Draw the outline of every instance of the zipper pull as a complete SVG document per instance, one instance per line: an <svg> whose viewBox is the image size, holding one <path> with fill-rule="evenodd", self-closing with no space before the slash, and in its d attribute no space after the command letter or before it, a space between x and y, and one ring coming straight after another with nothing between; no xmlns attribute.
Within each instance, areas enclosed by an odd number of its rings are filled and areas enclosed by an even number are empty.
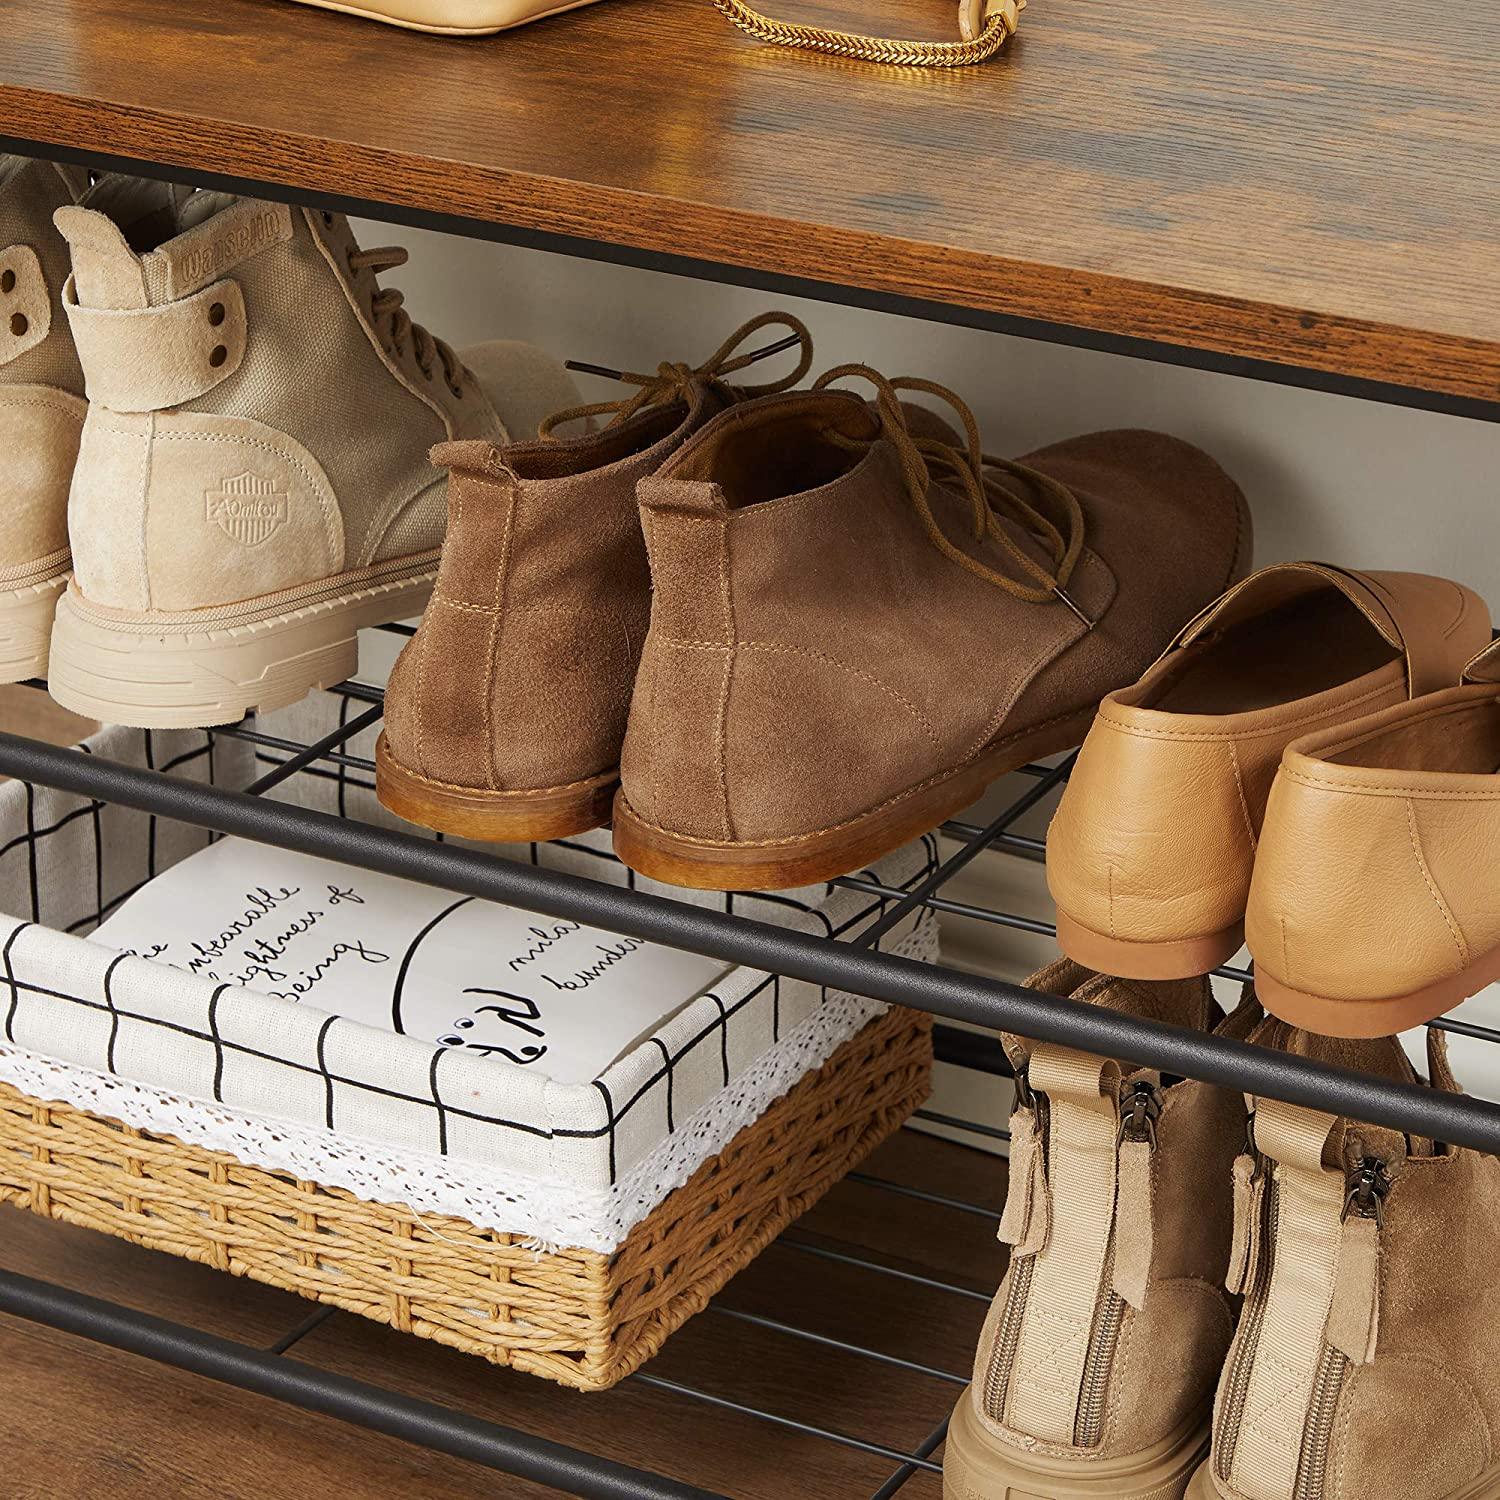
<svg viewBox="0 0 1500 1500"><path fill-rule="evenodd" d="M1393 1184L1387 1163L1369 1155L1350 1171L1341 1229L1333 1297L1325 1330L1326 1341L1356 1365L1374 1361L1378 1339L1380 1264L1380 1238L1384 1224L1384 1204Z"/></svg>
<svg viewBox="0 0 1500 1500"><path fill-rule="evenodd" d="M1013 1258L1035 1254L1045 1247L1050 1228L1050 1210L1043 1149L1040 1099L1030 1086L1027 1070L1024 1066L1016 1071L1016 1105L1011 1117L1011 1136L1009 1162L1009 1189L1004 1210L997 1228L997 1238L1012 1247Z"/></svg>
<svg viewBox="0 0 1500 1500"><path fill-rule="evenodd" d="M1163 1110L1163 1097L1155 1082L1136 1079L1121 1096L1112 1283L1113 1290L1129 1305L1138 1310L1143 1306L1154 1253L1154 1174L1153 1155L1157 1145L1157 1123Z"/></svg>
<svg viewBox="0 0 1500 1500"><path fill-rule="evenodd" d="M1236 1158L1233 1168L1233 1223L1230 1261L1226 1279L1227 1288L1233 1295L1245 1295L1254 1282L1260 1256L1265 1196L1268 1180L1264 1159L1256 1147L1254 1139L1254 1117L1252 1113L1247 1124L1247 1150Z"/></svg>

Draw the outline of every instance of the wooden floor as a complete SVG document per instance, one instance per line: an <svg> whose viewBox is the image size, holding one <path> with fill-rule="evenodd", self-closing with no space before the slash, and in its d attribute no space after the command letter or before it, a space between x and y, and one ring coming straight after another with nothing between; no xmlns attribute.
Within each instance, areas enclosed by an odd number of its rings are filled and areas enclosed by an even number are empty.
<svg viewBox="0 0 1500 1500"><path fill-rule="evenodd" d="M844 1182L670 1341L644 1373L869 1441L911 1452L951 1408L958 1385L753 1325L725 1312L736 1309L963 1376L1004 1256L993 1232L1004 1190L1002 1160L905 1130L873 1156L864 1171L881 1178L986 1206L990 1216L964 1212L858 1182ZM480 1500L539 1497L551 1491L10 1318L0 1317L0 1406L8 1433L4 1500ZM852 1500L872 1495L896 1467L891 1461L631 1380L604 1396L575 1394L336 1312L296 1344L290 1356L683 1479L738 1500ZM0 1265L264 1348L307 1320L310 1305L290 1295L8 1208L0 1210ZM809 1244L929 1277L983 1296L967 1296L807 1254L787 1242ZM940 1500L937 1476L921 1472L900 1490L901 1500Z"/></svg>

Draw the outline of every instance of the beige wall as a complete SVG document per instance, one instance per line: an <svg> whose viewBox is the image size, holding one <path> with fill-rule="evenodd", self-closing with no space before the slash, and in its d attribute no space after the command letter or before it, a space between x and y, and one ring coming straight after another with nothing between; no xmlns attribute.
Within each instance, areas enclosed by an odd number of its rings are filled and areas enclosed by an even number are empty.
<svg viewBox="0 0 1500 1500"><path fill-rule="evenodd" d="M1081 430L1134 424L1165 428L1212 451L1247 491L1255 517L1258 561L1315 556L1352 565L1450 573L1500 602L1500 426L810 302L801 302L665 275L378 225L361 225L363 243L403 242L412 250L412 263L389 280L403 288L414 316L455 345L493 337L526 338L560 355L612 366L650 369L661 359L700 361L740 322L771 306L787 306L809 323L818 345L818 367L856 359L891 374L918 374L948 384L964 395L981 419L988 448L1013 455ZM1045 941L955 921L947 940L954 961L1018 979L1049 955ZM1047 916L1039 868L1016 861L984 860L966 877L972 895ZM1000 1090L945 1069L939 1106L1002 1119L1006 1105ZM1466 1083L1500 1098L1500 1048L1460 1042L1454 1054ZM1500 991L1471 1002L1467 1017L1500 1026ZM586 379L587 399L612 399L620 387ZM1045 827L1045 812L1032 818L1032 832Z"/></svg>

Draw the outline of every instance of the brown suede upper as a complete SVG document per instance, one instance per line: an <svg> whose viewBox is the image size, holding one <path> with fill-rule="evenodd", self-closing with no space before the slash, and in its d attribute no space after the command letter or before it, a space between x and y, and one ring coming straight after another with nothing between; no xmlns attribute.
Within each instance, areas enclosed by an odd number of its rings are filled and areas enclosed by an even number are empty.
<svg viewBox="0 0 1500 1500"><path fill-rule="evenodd" d="M1106 432L1042 449L1023 462L1072 489L1084 513L1086 545L1066 592L1095 625L1088 630L1063 602L1021 600L947 556L927 532L903 477L899 454L864 401L849 393L828 391L766 398L725 411L639 487L654 588L653 610L622 760L623 793L634 815L677 835L724 841L775 841L826 829L891 802L1018 735L1088 711L1104 693L1137 677L1185 620L1244 570L1250 551L1249 522L1240 492L1211 459L1173 438L1146 432ZM1017 576L1015 564L992 539L976 543L969 504L935 465L929 499L935 523L953 547L983 566ZM1018 546L1040 559L1039 542L1001 512L1001 523ZM929 416L911 420L912 429L945 430Z"/></svg>
<svg viewBox="0 0 1500 1500"><path fill-rule="evenodd" d="M649 615L650 579L635 501L635 486L717 410L721 399L701 385L688 401L650 407L624 422L574 439L517 443L499 449L483 442L447 443L433 449L433 462L450 466L448 532L434 595L419 630L403 651L388 681L385 745L398 762L432 781L464 788L499 790L553 788L606 772L617 766L629 700Z"/></svg>

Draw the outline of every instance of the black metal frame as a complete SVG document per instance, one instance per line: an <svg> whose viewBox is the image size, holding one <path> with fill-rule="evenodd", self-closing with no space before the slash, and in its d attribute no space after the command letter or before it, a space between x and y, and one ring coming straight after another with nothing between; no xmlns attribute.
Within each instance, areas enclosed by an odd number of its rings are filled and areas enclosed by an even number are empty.
<svg viewBox="0 0 1500 1500"><path fill-rule="evenodd" d="M943 1017L1046 1039L1500 1154L1500 1103L1445 1095L1084 1006L1012 985L872 951L873 931L852 944L811 936L282 804L262 795L296 774L371 773L374 763L343 748L381 717L381 691L349 682L336 690L366 708L312 746L290 743L244 723L217 732L250 740L271 767L244 793L229 792L9 735L0 735L0 773L290 849L298 850L929 1011ZM300 1363L286 1356L332 1310L322 1309L266 1351L6 1272L0 1272L0 1311L577 1494L607 1500L722 1500L707 1491ZM0 134L0 148L345 210L363 216L979 328L1487 420L1500 420L1500 405L928 302L462 218L100 154ZM1066 778L1067 764L1027 767L1036 784L985 828L956 820L944 828L959 847L916 891L893 891L853 876L843 883L890 900L881 929L918 904L949 916L1053 936L1052 924L945 896L942 889L962 867L989 851L1039 861L1042 841L1014 832L1014 824ZM934 1471L947 1423L940 1423L912 1452L737 1403L646 1372L629 1378L680 1398L715 1405L890 1461L893 1468L870 1500L891 1500L917 1473ZM707 1313L961 1386L968 1377L715 1304ZM939 1060L1002 1078L1011 1071L995 1038L939 1023L934 1046ZM779 1242L792 1250L977 1301L988 1300L973 1290L807 1242L793 1230ZM867 1186L974 1214L990 1213L981 1205L857 1173ZM920 1119L1002 1141L1005 1130L922 1109ZM1444 1019L1435 1027L1500 1043L1500 1031Z"/></svg>

